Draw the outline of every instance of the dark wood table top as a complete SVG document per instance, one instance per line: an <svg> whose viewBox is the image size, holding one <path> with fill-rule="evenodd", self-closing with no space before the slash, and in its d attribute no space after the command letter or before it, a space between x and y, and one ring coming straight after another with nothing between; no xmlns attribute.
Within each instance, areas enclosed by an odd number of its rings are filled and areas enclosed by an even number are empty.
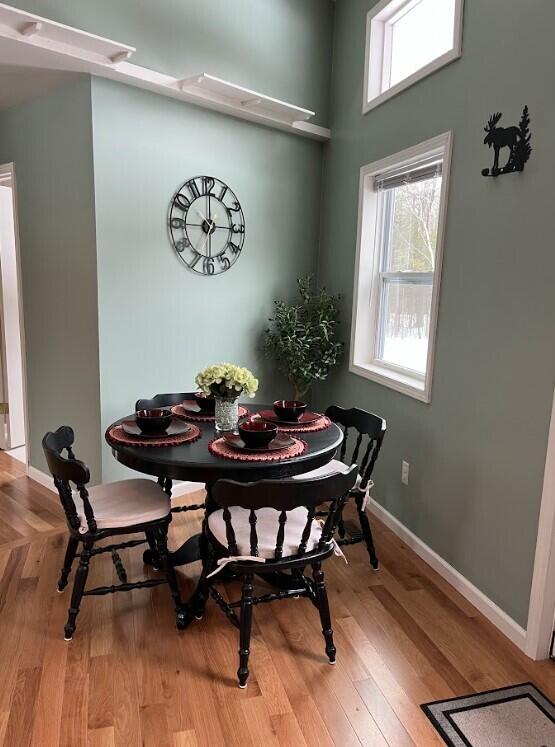
<svg viewBox="0 0 555 747"><path fill-rule="evenodd" d="M242 482L287 477L305 472L323 465L332 459L343 438L342 430L333 423L326 430L298 435L308 443L308 449L301 456L279 462L253 462L235 461L212 455L208 449L208 443L217 436L212 423L195 423L201 430L201 437L195 442L166 448L154 447L133 447L110 444L113 454L117 461L139 472L159 477L167 477L178 480L201 482L211 485L219 479L234 479ZM249 409L254 412L268 408L268 405L249 405ZM114 425L134 418L133 414L119 419Z"/></svg>

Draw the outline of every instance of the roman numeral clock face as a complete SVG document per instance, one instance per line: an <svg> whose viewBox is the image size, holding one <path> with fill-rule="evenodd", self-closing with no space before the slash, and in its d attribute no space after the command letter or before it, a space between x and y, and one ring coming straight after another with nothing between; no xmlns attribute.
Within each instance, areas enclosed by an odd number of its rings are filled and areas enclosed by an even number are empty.
<svg viewBox="0 0 555 747"><path fill-rule="evenodd" d="M172 199L169 214L169 230L172 243L178 255L190 270L196 273L209 276L219 274L229 269L236 261L243 247L245 235L245 223L243 211L237 197L229 187L218 179L207 176L199 176L190 179L181 186Z"/></svg>

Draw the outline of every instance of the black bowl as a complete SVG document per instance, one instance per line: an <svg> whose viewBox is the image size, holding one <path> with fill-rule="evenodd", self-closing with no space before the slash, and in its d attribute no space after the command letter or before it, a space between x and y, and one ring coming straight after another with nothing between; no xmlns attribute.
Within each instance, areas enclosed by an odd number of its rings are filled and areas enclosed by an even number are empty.
<svg viewBox="0 0 555 747"><path fill-rule="evenodd" d="M214 395L209 395L203 392L196 392L194 395L196 403L203 412L210 413L215 413L215 400Z"/></svg>
<svg viewBox="0 0 555 747"><path fill-rule="evenodd" d="M136 421L138 426L142 432L147 434L162 433L168 428L172 421L172 412L168 409L153 409L149 410L140 410L136 412Z"/></svg>
<svg viewBox="0 0 555 747"><path fill-rule="evenodd" d="M268 445L277 435L278 430L276 425L262 420L255 420L243 423L238 426L239 433L246 446L252 448L262 448Z"/></svg>
<svg viewBox="0 0 555 747"><path fill-rule="evenodd" d="M298 401L278 400L274 402L273 407L274 411L280 420L292 422L298 421L305 411L307 407L305 403Z"/></svg>

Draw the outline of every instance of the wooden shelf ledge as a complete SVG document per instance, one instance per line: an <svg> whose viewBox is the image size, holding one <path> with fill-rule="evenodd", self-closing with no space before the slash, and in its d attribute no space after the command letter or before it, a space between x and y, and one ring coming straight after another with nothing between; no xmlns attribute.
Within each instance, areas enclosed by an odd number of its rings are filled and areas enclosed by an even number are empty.
<svg viewBox="0 0 555 747"><path fill-rule="evenodd" d="M97 36L0 3L0 64L81 72L114 80L242 119L321 141L330 140L330 130L309 122L314 112L251 90L203 72L180 79L128 62L136 48Z"/></svg>
<svg viewBox="0 0 555 747"><path fill-rule="evenodd" d="M101 63L113 64L129 59L136 48L85 32L0 3L0 35L32 45L47 48L77 57Z"/></svg>

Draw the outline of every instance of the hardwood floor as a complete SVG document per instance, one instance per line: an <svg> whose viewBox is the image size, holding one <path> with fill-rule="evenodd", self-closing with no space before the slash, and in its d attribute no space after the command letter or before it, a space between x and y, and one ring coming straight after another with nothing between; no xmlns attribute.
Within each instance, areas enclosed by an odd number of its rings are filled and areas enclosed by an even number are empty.
<svg viewBox="0 0 555 747"><path fill-rule="evenodd" d="M372 572L362 545L346 548L350 565L336 557L325 563L338 655L336 667L327 665L316 611L307 600L287 600L255 608L250 680L246 691L236 687L238 633L211 602L204 619L178 634L167 589L163 587L84 600L73 640L67 644L62 638L71 584L62 595L55 592L66 540L65 524L53 494L24 476L23 465L0 453L0 744L9 747L64 745L98 747L243 745L333 745L406 746L443 744L419 708L422 702L532 680L551 698L555 698L555 665L530 662L470 605L374 518L373 524L382 568ZM170 527L170 540L175 546L198 527L200 515L185 518L181 513ZM114 575L110 559L102 555L92 560L89 584L111 583ZM122 552L122 557L132 579L144 573L141 548ZM184 596L193 590L199 563L178 572ZM230 584L226 593L237 592Z"/></svg>

